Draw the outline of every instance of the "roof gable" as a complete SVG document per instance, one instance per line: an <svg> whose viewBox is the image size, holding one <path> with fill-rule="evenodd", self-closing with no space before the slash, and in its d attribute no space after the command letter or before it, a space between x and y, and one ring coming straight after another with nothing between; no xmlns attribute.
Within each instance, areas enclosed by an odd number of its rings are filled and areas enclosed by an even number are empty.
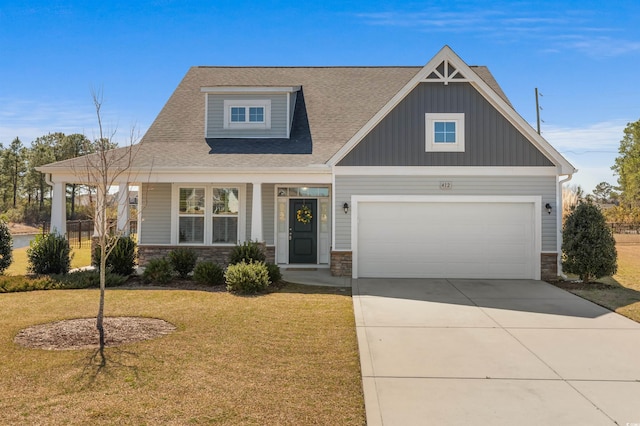
<svg viewBox="0 0 640 426"><path fill-rule="evenodd" d="M341 166L444 166L449 167L472 166L510 167L554 167L553 163L484 98L470 83L459 83L447 85L421 82L336 165ZM427 114L463 115L464 149L457 151L434 152L426 148L426 133L425 118Z"/></svg>
<svg viewBox="0 0 640 426"><path fill-rule="evenodd" d="M446 85L451 83L468 82L498 111L546 157L558 168L560 174L572 174L577 170L526 122L513 108L503 94L492 87L446 45L380 110L329 160L328 164L337 165L350 152L395 108L421 83L442 83Z"/></svg>

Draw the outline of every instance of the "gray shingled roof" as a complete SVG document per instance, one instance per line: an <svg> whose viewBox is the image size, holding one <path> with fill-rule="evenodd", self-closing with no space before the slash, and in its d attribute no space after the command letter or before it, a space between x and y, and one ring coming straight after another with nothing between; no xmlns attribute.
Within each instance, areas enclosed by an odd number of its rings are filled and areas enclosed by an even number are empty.
<svg viewBox="0 0 640 426"><path fill-rule="evenodd" d="M397 93L423 67L209 67L203 66L190 69L142 139L135 157L135 168L150 168L154 170L195 168L200 169L282 167L300 167L325 163ZM205 95L200 88L216 86L302 86L311 140L311 147L289 153L236 153L232 150L215 149L210 139L208 144L204 137ZM510 103L486 67L471 67L477 74L508 103ZM70 167L73 163L77 169L79 158L43 166L42 171ZM257 142L235 140L248 146Z"/></svg>

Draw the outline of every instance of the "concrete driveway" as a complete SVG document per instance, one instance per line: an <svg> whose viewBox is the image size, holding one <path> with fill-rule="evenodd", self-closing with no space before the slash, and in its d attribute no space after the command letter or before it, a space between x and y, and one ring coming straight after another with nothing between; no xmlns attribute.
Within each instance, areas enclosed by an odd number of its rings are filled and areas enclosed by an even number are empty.
<svg viewBox="0 0 640 426"><path fill-rule="evenodd" d="M359 346L368 425L640 425L640 324L605 309L541 281L522 280L379 279L358 279L353 282L353 299Z"/></svg>

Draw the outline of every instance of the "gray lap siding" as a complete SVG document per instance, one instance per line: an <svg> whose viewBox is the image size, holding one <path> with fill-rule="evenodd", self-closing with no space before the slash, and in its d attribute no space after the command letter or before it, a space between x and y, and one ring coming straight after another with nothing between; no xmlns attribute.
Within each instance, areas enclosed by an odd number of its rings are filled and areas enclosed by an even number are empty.
<svg viewBox="0 0 640 426"><path fill-rule="evenodd" d="M171 244L171 205L172 183L147 183L141 185L142 199L141 212L142 224L139 239L141 245L160 245ZM263 184L262 188L263 218L263 238L267 245L274 245L274 198L275 184ZM246 185L246 204L245 219L247 240L251 235L251 219L253 186Z"/></svg>
<svg viewBox="0 0 640 426"><path fill-rule="evenodd" d="M345 201L351 203L351 195L387 195L391 196L404 195L472 196L542 196L542 206L549 202L554 207L551 214L543 213L541 231L543 252L553 252L557 251L556 218L557 211L556 204L556 180L554 176L518 177L486 176L336 176L334 213L335 217L335 239L334 250L351 250L351 211L346 215L342 210L342 206ZM447 181L452 183L452 189L445 191L440 189L440 181Z"/></svg>

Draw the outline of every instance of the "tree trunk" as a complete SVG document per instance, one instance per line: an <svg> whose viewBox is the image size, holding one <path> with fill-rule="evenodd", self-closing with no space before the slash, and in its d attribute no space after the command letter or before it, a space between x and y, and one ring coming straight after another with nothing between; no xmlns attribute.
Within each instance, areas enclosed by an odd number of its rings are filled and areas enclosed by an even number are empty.
<svg viewBox="0 0 640 426"><path fill-rule="evenodd" d="M105 297L106 277L107 244L108 240L106 209L107 211L106 198L108 187L105 183L104 187L97 187L98 199L96 209L95 220L98 225L98 243L100 250L100 260L99 264L100 282L100 294L99 307L96 324L99 334L99 350L101 357L101 364L103 367L106 363L106 358L104 353L105 343L105 335L103 326Z"/></svg>
<svg viewBox="0 0 640 426"><path fill-rule="evenodd" d="M15 172L13 179L13 208L16 208L17 204L17 200L18 180L18 162L16 158L14 173Z"/></svg>
<svg viewBox="0 0 640 426"><path fill-rule="evenodd" d="M75 200L76 188L76 184L72 184L71 187L71 218L74 219L75 219Z"/></svg>

